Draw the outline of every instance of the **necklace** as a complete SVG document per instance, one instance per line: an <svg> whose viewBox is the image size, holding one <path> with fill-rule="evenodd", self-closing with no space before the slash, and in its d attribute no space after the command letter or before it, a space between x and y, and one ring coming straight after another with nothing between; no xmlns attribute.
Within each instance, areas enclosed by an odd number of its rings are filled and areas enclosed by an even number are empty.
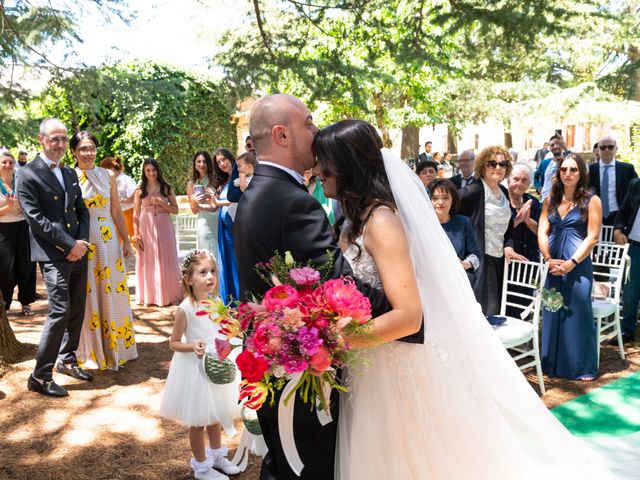
<svg viewBox="0 0 640 480"><path fill-rule="evenodd" d="M563 195L562 199L563 201L568 203L568 211L577 206L576 202L572 199L570 200L565 196Z"/></svg>
<svg viewBox="0 0 640 480"><path fill-rule="evenodd" d="M6 183L5 182L3 178L0 182L0 190L4 196L9 195L8 189L10 184ZM15 192L15 176L12 180L11 187L11 193Z"/></svg>

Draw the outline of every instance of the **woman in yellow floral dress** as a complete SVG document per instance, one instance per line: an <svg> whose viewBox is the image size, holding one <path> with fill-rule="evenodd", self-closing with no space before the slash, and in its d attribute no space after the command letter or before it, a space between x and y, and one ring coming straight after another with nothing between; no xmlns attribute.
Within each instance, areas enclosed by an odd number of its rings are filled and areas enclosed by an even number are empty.
<svg viewBox="0 0 640 480"><path fill-rule="evenodd" d="M133 332L133 316L131 308L123 257L128 257L132 251L117 193L117 188L113 172L95 165L98 142L92 134L86 131L80 131L70 139L70 148L77 163L76 169L85 203L90 213L90 228L88 256L87 302L79 346L76 354L78 361L85 368L116 370L129 360L135 359L138 355Z"/></svg>

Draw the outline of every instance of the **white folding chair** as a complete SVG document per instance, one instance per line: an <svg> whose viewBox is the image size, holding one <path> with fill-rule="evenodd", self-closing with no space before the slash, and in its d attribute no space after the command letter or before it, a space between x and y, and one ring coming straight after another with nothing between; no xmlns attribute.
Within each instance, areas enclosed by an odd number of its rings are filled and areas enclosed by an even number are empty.
<svg viewBox="0 0 640 480"><path fill-rule="evenodd" d="M197 242L197 235L196 230L197 216L190 214L177 214L174 218L178 256L182 259L186 254L189 251L196 248Z"/></svg>
<svg viewBox="0 0 640 480"><path fill-rule="evenodd" d="M602 243L614 243L613 237L614 227L612 226L606 225L602 225L599 238L599 242Z"/></svg>
<svg viewBox="0 0 640 480"><path fill-rule="evenodd" d="M534 366L538 377L541 394L545 394L545 389L540 359L539 336L539 330L541 299L539 290L546 280L548 266L544 263L512 260L509 264L505 265L500 316L506 316L507 308L511 307L520 311L520 318L508 316L504 323L493 327L502 343L511 353L514 360L521 370Z"/></svg>
<svg viewBox="0 0 640 480"><path fill-rule="evenodd" d="M592 261L594 268L594 292L598 296L592 299L593 314L596 321L598 338L597 351L599 364L601 342L617 337L621 360L625 358L620 321L620 303L622 286L627 262L628 244L622 245L598 242L592 252Z"/></svg>

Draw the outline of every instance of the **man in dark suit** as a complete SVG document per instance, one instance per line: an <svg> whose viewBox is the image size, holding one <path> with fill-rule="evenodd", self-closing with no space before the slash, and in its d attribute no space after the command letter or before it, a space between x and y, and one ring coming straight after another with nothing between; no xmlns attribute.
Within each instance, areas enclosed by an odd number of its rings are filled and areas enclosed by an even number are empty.
<svg viewBox="0 0 640 480"><path fill-rule="evenodd" d="M622 245L630 243L628 253L631 263L626 283L623 288L623 315L621 326L624 342L635 341L640 303L640 179L633 179L629 184L628 190L621 207L617 214L614 230L614 239L616 243Z"/></svg>
<svg viewBox="0 0 640 480"><path fill-rule="evenodd" d="M52 370L58 358L57 371L83 380L91 380L92 376L78 366L75 355L78 346L86 303L87 261L85 255L88 246L89 216L81 192L75 171L64 167L61 162L65 154L69 138L66 127L57 119L47 119L42 122L38 138L43 150L36 158L18 171L16 177L16 188L18 199L30 228L31 261L39 261L48 293L48 312L37 353L35 368L28 381L28 389L50 396L68 396L67 390L53 382Z"/></svg>
<svg viewBox="0 0 640 480"><path fill-rule="evenodd" d="M622 204L628 189L629 184L632 179L638 178L633 165L616 161L617 145L616 140L609 136L605 136L598 141L598 146L600 153L600 159L597 163L589 164L589 187L601 198L602 204L603 225L614 225L616 218L616 214Z"/></svg>
<svg viewBox="0 0 640 480"><path fill-rule="evenodd" d="M333 276L352 275L352 271L336 245L327 217L320 203L307 192L303 185L303 173L315 165L312 143L318 130L307 107L300 101L288 95L277 94L261 98L254 105L251 112L250 131L260 161L250 184L240 199L234 226L235 249L237 257L241 294L246 301L251 294L262 295L269 287L255 271L255 265L271 258L276 250L281 254L290 251L296 261L305 263L309 260L318 265L326 263L328 251L334 261ZM337 430L338 396L334 390L331 397L331 414L334 420L324 426L319 423L316 410L296 398L294 406L294 436L297 449L304 466L299 478L290 467L281 444L278 426L278 415L279 390L273 408L267 401L258 411L258 417L269 452L263 462L260 478L284 480L303 479L332 480L334 473L335 443ZM374 317L390 309L382 292L358 285L370 299ZM416 336L414 341L419 342L423 337L422 330Z"/></svg>
<svg viewBox="0 0 640 480"><path fill-rule="evenodd" d="M430 160L433 160L431 152L432 148L432 143L431 141L427 141L424 145L424 152L420 154L419 155L417 160L416 165L422 162Z"/></svg>
<svg viewBox="0 0 640 480"><path fill-rule="evenodd" d="M456 186L458 190L467 186L476 181L474 176L475 158L475 153L471 150L465 150L458 156L458 165L459 173L451 177L450 179Z"/></svg>

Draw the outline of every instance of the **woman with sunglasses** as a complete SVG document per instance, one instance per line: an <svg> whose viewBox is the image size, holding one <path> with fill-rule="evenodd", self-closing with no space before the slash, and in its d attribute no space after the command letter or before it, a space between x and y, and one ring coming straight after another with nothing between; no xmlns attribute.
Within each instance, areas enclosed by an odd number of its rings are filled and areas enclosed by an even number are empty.
<svg viewBox="0 0 640 480"><path fill-rule="evenodd" d="M470 217L476 242L482 254L479 268L469 277L477 300L486 316L499 314L505 258L508 262L513 259L527 260L515 252L510 238L513 227L513 223L508 190L500 183L511 173L512 167L510 154L502 146L490 146L481 151L476 160L475 175L480 181L472 183L460 191L460 214Z"/></svg>
<svg viewBox="0 0 640 480"><path fill-rule="evenodd" d="M597 334L593 317L591 298L593 271L590 254L598 239L602 221L602 207L600 198L588 192L588 170L585 161L577 154L570 154L561 161L554 176L555 180L549 197L544 202L539 224L538 237L541 254L550 267L546 283L546 289L555 288L563 297L566 306L555 313L543 309L542 350L542 369L548 376L591 381L596 377L598 368L597 351Z"/></svg>

